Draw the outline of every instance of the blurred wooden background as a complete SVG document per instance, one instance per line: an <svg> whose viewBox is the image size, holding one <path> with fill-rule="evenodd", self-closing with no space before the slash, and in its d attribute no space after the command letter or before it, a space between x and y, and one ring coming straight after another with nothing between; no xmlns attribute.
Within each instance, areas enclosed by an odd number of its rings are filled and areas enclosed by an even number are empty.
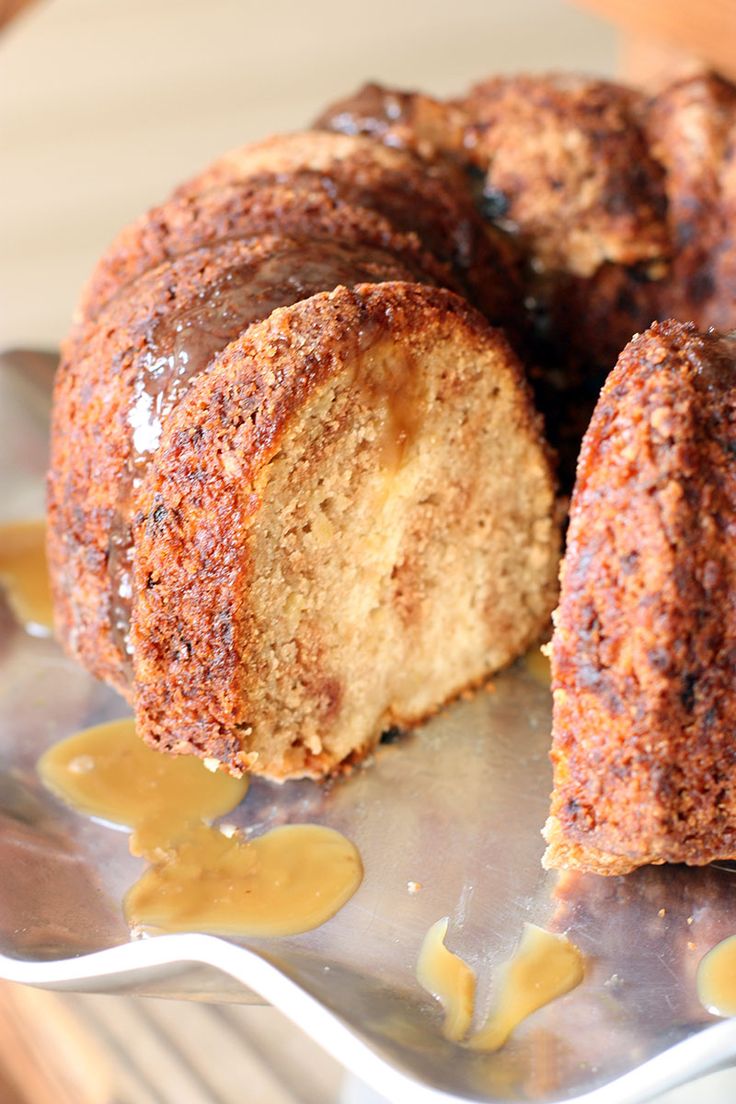
<svg viewBox="0 0 736 1104"><path fill-rule="evenodd" d="M674 70L686 70L703 62L732 79L736 79L736 0L578 0L579 6L605 18L621 32L621 49L620 70L622 75L632 80L656 83L662 78L671 77Z"/></svg>
<svg viewBox="0 0 736 1104"><path fill-rule="evenodd" d="M164 196L173 185L224 150L273 131L297 129L308 123L322 106L370 78L451 94L492 71L565 67L610 74L615 64L615 35L603 22L558 0L460 0L456 2L377 0L359 6L339 0L314 0L307 6L288 0L207 0L37 0L0 34L0 140L3 202L0 206L0 344L55 345L65 331L78 290L101 250L124 223Z"/></svg>

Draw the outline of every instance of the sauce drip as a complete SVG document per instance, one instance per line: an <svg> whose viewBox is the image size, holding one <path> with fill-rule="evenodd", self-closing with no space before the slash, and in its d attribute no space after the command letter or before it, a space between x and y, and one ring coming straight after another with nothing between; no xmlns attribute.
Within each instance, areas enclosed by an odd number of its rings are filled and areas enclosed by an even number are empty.
<svg viewBox="0 0 736 1104"><path fill-rule="evenodd" d="M180 310L168 313L159 321L147 339L146 350L139 359L128 421L132 431L132 451L121 478L119 497L110 532L108 563L112 594L111 617L113 637L125 662L130 663L129 633L133 586L132 541L129 525L135 494L153 454L158 447L166 419L193 382L225 346L240 336L252 323L268 317L276 308L290 305L336 286L411 276L391 253L366 246L315 239L283 240L270 256L229 268Z"/></svg>
<svg viewBox="0 0 736 1104"><path fill-rule="evenodd" d="M132 829L130 851L153 864L124 897L125 917L132 928L165 931L203 930L218 934L277 936L307 931L327 921L352 896L362 880L362 865L356 847L335 830L316 825L286 825L246 842L236 830L213 827L208 822L233 810L247 792L248 780L209 770L195 756L169 756L147 747L135 732L132 718L87 729L53 746L39 760L39 773L46 787L76 810Z"/></svg>
<svg viewBox="0 0 736 1104"><path fill-rule="evenodd" d="M726 1017L736 1016L736 936L731 936L721 941L703 956L698 967L697 976L697 991L699 999L708 1012L715 1015Z"/></svg>
<svg viewBox="0 0 736 1104"><path fill-rule="evenodd" d="M448 950L444 943L450 918L445 917L431 926L425 936L417 962L416 975L420 985L441 1003L445 1011L443 1034L448 1040L457 1042L463 1039L470 1028L473 1015L476 983L473 971L461 958Z"/></svg>
<svg viewBox="0 0 736 1104"><path fill-rule="evenodd" d="M582 981L584 974L584 959L578 948L562 935L551 933L533 924L525 924L519 947L513 957L500 968L495 1006L484 1026L467 1043L471 1049L489 1052L501 1049L516 1027L535 1011L572 990Z"/></svg>
<svg viewBox="0 0 736 1104"><path fill-rule="evenodd" d="M394 357L401 355L403 364L394 366L391 375L377 383L368 383L368 388L376 392L376 400L385 404L386 414L385 426L380 448L381 465L390 474L396 473L404 464L407 454L424 422L426 402L417 392L417 382L423 378L420 368L408 353L395 348L393 352Z"/></svg>
<svg viewBox="0 0 736 1104"><path fill-rule="evenodd" d="M0 528L0 580L14 616L32 635L47 636L53 633L53 616L45 549L45 525L42 520L3 524Z"/></svg>
<svg viewBox="0 0 736 1104"><path fill-rule="evenodd" d="M492 1052L502 1048L516 1027L535 1011L576 987L584 977L584 960L580 950L564 936L551 933L533 924L525 924L521 941L515 955L499 969L496 1004L483 1027L462 1044L472 1050ZM433 924L425 936L417 963L416 977L420 984L441 1002L445 1010L444 1036L451 1041L462 1042L470 1031L474 1010L476 979L472 970L462 959L447 950L444 943L448 925L448 917Z"/></svg>

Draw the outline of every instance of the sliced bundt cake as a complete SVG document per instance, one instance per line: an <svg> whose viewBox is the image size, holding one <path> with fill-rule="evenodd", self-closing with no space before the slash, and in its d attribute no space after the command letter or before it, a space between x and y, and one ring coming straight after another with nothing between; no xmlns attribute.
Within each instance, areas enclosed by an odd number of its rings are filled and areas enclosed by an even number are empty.
<svg viewBox="0 0 736 1104"><path fill-rule="evenodd" d="M325 773L371 748L387 724L411 724L519 654L543 629L552 605L559 535L550 462L519 366L504 337L452 291L461 292L517 333L522 309L513 271L494 247L456 170L361 138L314 132L235 150L120 235L104 256L86 290L57 378L49 498L49 554L59 631L69 650L135 703L140 731L153 743L278 777Z"/></svg>
<svg viewBox="0 0 736 1104"><path fill-rule="evenodd" d="M130 527L142 478L158 447L162 429L176 404L215 355L254 321L268 316L272 310L337 285L388 279L432 281L438 265L408 236L391 234L384 220L365 211L361 217L333 220L331 241L320 216L315 223L303 216L300 237L263 236L255 239L227 241L191 251L146 273L79 330L67 346L56 380L48 506L48 548L57 619L63 640L91 671L130 693L126 668L132 563Z"/></svg>
<svg viewBox="0 0 736 1104"><path fill-rule="evenodd" d="M522 272L530 320L570 373L571 353L582 369L609 365L607 348L598 351L595 332L588 330L578 349L565 306L568 285L572 285L580 298L596 274L607 266L631 275L633 287L662 277L669 254L663 169L651 152L645 127L647 100L642 94L613 83L567 74L497 77L475 86L466 96L446 105L422 95L369 85L324 113L316 124L349 133L365 133L424 153L435 160L441 154L464 172L486 223L513 249ZM621 292L608 278L592 289L591 299L599 302ZM649 301L634 316L642 327L652 320ZM626 319L622 342L632 336Z"/></svg>
<svg viewBox="0 0 736 1104"><path fill-rule="evenodd" d="M547 456L518 362L504 338L451 292L404 282L326 292L274 313L227 347L170 415L140 492L133 534L135 576L132 605L133 695L140 732L159 747L215 758L235 772L246 768L279 778L324 774L370 750L386 727L413 725L465 688L480 682L539 638L554 600L558 544L554 492Z"/></svg>
<svg viewBox="0 0 736 1104"><path fill-rule="evenodd" d="M736 657L736 343L732 336L698 332L692 324L658 323L630 343L607 381L583 443L573 501L552 650L554 795L547 829L546 865L618 874L650 862L703 863L736 856L736 766L732 698Z"/></svg>

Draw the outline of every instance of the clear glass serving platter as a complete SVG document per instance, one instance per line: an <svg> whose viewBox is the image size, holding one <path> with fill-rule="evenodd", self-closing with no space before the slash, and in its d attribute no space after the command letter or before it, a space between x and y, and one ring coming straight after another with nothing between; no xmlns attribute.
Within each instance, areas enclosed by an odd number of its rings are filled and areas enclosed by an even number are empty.
<svg viewBox="0 0 736 1104"><path fill-rule="evenodd" d="M0 976L45 987L209 1000L266 1001L275 1004L357 1075L395 1102L587 1100L590 1104L639 1100L733 1061L736 1051L736 1021L717 1021L700 1007L694 986L697 961L717 940L736 932L736 872L726 866L701 869L649 868L624 878L557 878L540 867L550 776L548 761L550 697L547 687L524 663L498 677L492 688L450 707L420 730L379 748L372 762L351 777L324 787L307 781L278 786L258 781L231 820L255 834L281 823L310 821L336 827L357 844L365 866L365 880L351 901L329 923L305 935L271 940L226 940L197 933L132 940L121 916L121 897L143 868L128 852L126 834L74 814L48 795L38 783L34 763L50 744L88 725L126 714L123 701L72 663L52 640L30 636L18 627L0 595ZM525 920L568 934L587 956L586 979L576 990L531 1016L496 1055L475 1054L443 1040L441 1010L414 980L417 955L428 926L444 915L451 917L447 944L473 966L479 979L479 1018L491 1000L494 971L513 952ZM0 357L0 521L41 516L53 358L18 352Z"/></svg>

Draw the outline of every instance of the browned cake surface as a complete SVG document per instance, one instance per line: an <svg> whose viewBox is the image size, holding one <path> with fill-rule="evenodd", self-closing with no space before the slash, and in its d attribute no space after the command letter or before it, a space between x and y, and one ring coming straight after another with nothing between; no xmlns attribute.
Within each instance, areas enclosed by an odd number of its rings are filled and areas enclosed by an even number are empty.
<svg viewBox="0 0 736 1104"><path fill-rule="evenodd" d="M274 135L260 141L237 147L225 153L177 188L176 195L188 195L253 177L274 175L277 179L306 169L329 176L336 172L368 182L375 179L374 174L384 170L389 173L405 171L415 177L417 166L425 163L401 150L370 140L363 136L308 130ZM446 179L447 171L443 165L432 165L429 175Z"/></svg>
<svg viewBox="0 0 736 1104"><path fill-rule="evenodd" d="M346 135L361 135L375 139L391 147L412 150L428 160L458 155L462 161L468 120L462 105L439 101L420 92L395 89L372 82L364 85L354 94L329 106L314 123L315 127L339 132Z"/></svg>
<svg viewBox="0 0 736 1104"><path fill-rule="evenodd" d="M647 122L652 151L665 169L665 185L668 203L667 218L673 253L672 278L667 281L660 312L693 321L702 329L712 325L726 330L736 326L736 87L721 78L707 74L680 81L661 93L651 106Z"/></svg>
<svg viewBox="0 0 736 1104"><path fill-rule="evenodd" d="M516 257L527 315L525 344L537 402L545 416L548 435L559 455L562 489L571 488L580 438L604 380L624 343L655 320L674 316L725 329L736 327L736 250L732 246L735 209L736 88L724 80L706 75L678 82L653 99L615 83L569 74L496 76L449 104L437 103L420 94L370 85L324 112L317 124L422 151L434 162L443 155L464 172L481 214Z"/></svg>
<svg viewBox="0 0 736 1104"><path fill-rule="evenodd" d="M554 705L553 758L556 782L547 830L547 864L620 874L645 863L669 861L699 864L736 856L736 776L734 772L732 696L736 654L736 372L734 339L698 332L692 324L667 322L655 325L626 348L604 388L583 445L572 506L559 609L555 616L552 662Z"/></svg>
<svg viewBox="0 0 736 1104"><path fill-rule="evenodd" d="M556 440L565 457L574 456L578 422L588 423L592 402L582 402L581 384L590 377L593 400L623 345L659 314L653 287L667 273L670 245L665 219L664 173L649 147L643 123L647 106L643 95L614 83L555 73L549 76L496 78L476 86L462 102L469 121L466 142L470 162L484 174L479 200L485 216L514 239L524 262L528 301L534 304L541 339L539 349L546 383L551 374L557 385L550 396L543 386L539 396L546 409L562 408L565 416Z"/></svg>
<svg viewBox="0 0 736 1104"><path fill-rule="evenodd" d="M108 303L138 277L167 260L171 260L193 250L233 239L251 239L261 234L312 235L347 241L359 241L393 248L400 241L402 250L420 255L423 268L433 274L434 280L460 290L466 289L461 274L456 275L451 265L438 259L440 253L428 251L410 225L411 219L387 218L370 196L346 184L343 188L319 174L307 171L281 179L265 175L168 201L125 229L103 256L83 296L78 321L93 320ZM406 207L411 208L411 191L407 187ZM438 238L443 230L435 229Z"/></svg>
<svg viewBox="0 0 736 1104"><path fill-rule="evenodd" d="M603 381L624 343L659 314L659 282L668 270L669 241L664 217L665 201L662 168L650 153L643 125L645 97L615 84L568 75L500 77L480 84L452 104L435 103L422 95L369 85L326 111L316 123L352 134L368 134L385 142L421 151L434 162L444 155L465 175L467 187L496 241L504 241L518 272L526 318L523 347L538 404L545 417L548 436L560 457L560 482L566 491L572 486L579 443Z"/></svg>
<svg viewBox="0 0 736 1104"><path fill-rule="evenodd" d="M565 272L588 277L606 262L629 264L662 257L668 247L663 223L664 197L662 170L650 153L641 122L645 99L632 90L610 83L565 74L537 77L501 77L477 85L462 102L469 121L466 144L469 156L485 173L483 200L489 218L506 221L525 242L537 271Z"/></svg>
<svg viewBox="0 0 736 1104"><path fill-rule="evenodd" d="M386 279L433 280L423 269L424 256L413 239L391 234L378 216L370 235L365 220L333 222L334 239L262 237L253 241L232 241L193 251L144 275L74 338L62 359L55 390L48 510L49 556L58 630L64 643L93 673L110 681L125 694L130 693L124 657L130 572L129 525L135 508L133 485L155 453L162 426L195 377L206 369L215 354L249 326L275 308L339 284ZM364 234L347 235L359 224ZM305 236L310 224L303 218L301 225Z"/></svg>
<svg viewBox="0 0 736 1104"><path fill-rule="evenodd" d="M77 322L93 317L132 280L158 264L198 247L234 237L244 238L262 233L297 233L303 216L324 223L342 213L344 220L376 222L376 215L385 219L389 233L413 233L435 260L435 281L463 292L495 324L502 324L518 333L522 327L521 287L513 258L498 235L489 234L458 171L443 165L428 166L410 153L389 149L366 139L326 133L308 132L276 137L230 152L179 189L173 198L154 208L120 233L101 258L83 294L77 313ZM349 230L329 230L342 236Z"/></svg>
<svg viewBox="0 0 736 1104"><path fill-rule="evenodd" d="M644 329L660 315L662 296L662 272L667 270L667 265L646 264L626 266L606 262L590 277L572 276L560 277L550 284L549 293L541 307L548 325L549 361L552 365L561 365L562 381L566 385L575 387L589 381L594 399L622 349L635 333ZM592 412L592 406L586 413L586 426ZM577 439L576 456L582 437L581 433Z"/></svg>
<svg viewBox="0 0 736 1104"><path fill-rule="evenodd" d="M471 301L494 323L520 329L522 296L514 253L502 237L488 228L476 210L462 171L445 161L426 161L414 152L386 146L363 136L312 131L275 137L229 152L177 191L185 197L204 192L215 186L231 185L271 178L287 184L316 175L334 196L383 215L397 231L416 233L424 247L449 266Z"/></svg>
<svg viewBox="0 0 736 1104"><path fill-rule="evenodd" d="M649 147L644 124L647 104L644 96L613 83L568 75L498 77L480 84L452 104L435 104L431 117L445 121L434 125L430 153L444 153L469 174L480 210L490 224L510 241L526 271L527 293L545 305L554 291L565 286L562 276L590 278L604 265L648 265L668 257L670 247L665 222L664 173ZM394 144L421 149L427 97L371 85L326 111L317 124L352 133L365 133Z"/></svg>
<svg viewBox="0 0 736 1104"><path fill-rule="evenodd" d="M557 372L562 359L575 387L587 371L600 384L600 373L609 371L622 344L657 318L676 316L725 329L736 326L736 250L731 246L736 212L736 88L726 80L706 74L677 82L652 99L615 83L568 74L499 77L483 82L451 104L426 105L427 96L369 85L323 113L318 124L351 133L370 134L383 141L447 156L469 173L481 213L514 250L522 268L530 325L538 331L540 368ZM421 142L426 129L435 138Z"/></svg>
<svg viewBox="0 0 736 1104"><path fill-rule="evenodd" d="M275 313L226 349L171 415L145 485L143 514L137 524L133 627L137 723L145 738L170 750L192 752L279 778L327 772L344 760L365 754L389 725L413 725L468 685L476 684L518 654L542 632L554 598L558 542L553 485L546 454L519 367L504 339L452 293L413 284L385 284L323 294Z"/></svg>

